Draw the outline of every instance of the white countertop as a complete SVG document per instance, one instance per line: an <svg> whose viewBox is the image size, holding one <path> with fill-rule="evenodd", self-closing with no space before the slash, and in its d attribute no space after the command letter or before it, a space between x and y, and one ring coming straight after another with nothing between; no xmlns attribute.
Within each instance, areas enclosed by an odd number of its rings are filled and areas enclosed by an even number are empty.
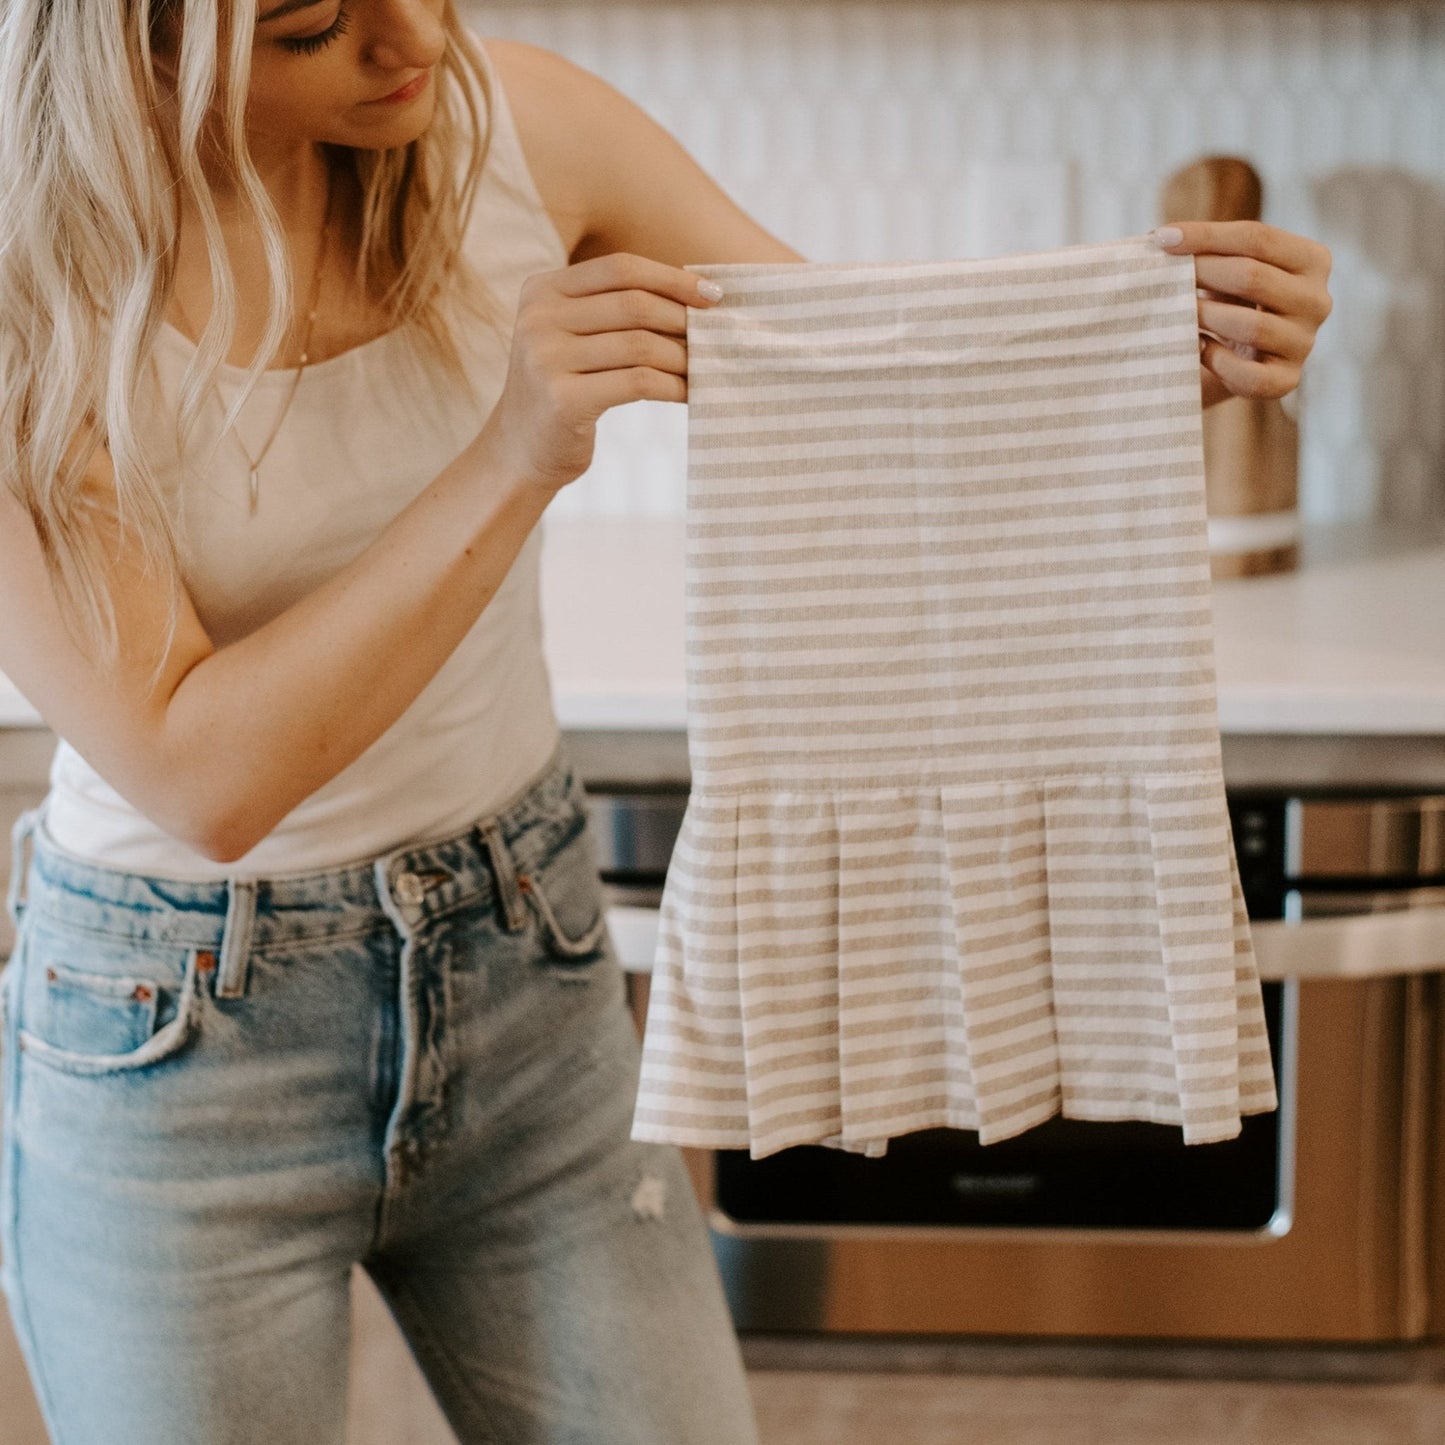
<svg viewBox="0 0 1445 1445"><path fill-rule="evenodd" d="M1220 721L1225 733L1303 734L1354 733L1445 735L1445 529L1350 526L1308 529L1298 572L1214 584ZM685 729L684 567L685 518L549 518L544 522L543 599L547 651L559 721L567 729ZM0 675L0 726L35 726L40 718Z"/></svg>
<svg viewBox="0 0 1445 1445"><path fill-rule="evenodd" d="M1293 573L1219 582L1213 588L1221 728L1227 733L1364 733L1445 735L1445 532L1356 525L1307 528L1300 569ZM547 521L544 606L559 716L564 728L682 728L686 725L684 629L685 518Z"/></svg>
<svg viewBox="0 0 1445 1445"><path fill-rule="evenodd" d="M1365 527L1358 525L1307 529L1297 572L1213 584L1220 722L1224 733L1445 735L1445 535L1440 528Z"/></svg>

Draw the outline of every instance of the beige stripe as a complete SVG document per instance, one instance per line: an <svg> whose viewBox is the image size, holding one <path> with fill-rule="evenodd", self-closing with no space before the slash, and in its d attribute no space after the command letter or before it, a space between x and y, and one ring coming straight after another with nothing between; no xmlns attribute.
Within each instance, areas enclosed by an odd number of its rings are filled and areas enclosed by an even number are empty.
<svg viewBox="0 0 1445 1445"><path fill-rule="evenodd" d="M982 543L1018 537L1022 544L1016 549L1021 557L1042 555L1027 543L1037 530L1036 517L1031 528L1026 518L1007 524L991 524L980 521L931 522L924 537L916 524L907 534L880 518L871 549L864 535L853 541L834 540L802 546L784 538L753 549L742 561L734 548L696 547L690 565L701 576L731 570L745 575L748 568L761 575L767 568L864 561L874 557L898 566L917 565L943 557L976 558ZM1121 537L1130 543L1158 542L1169 548L1193 547L1188 518L1181 514L1146 522L1127 515L1110 526L1081 526L1075 535L1081 539L1065 553L1069 560L1093 558L1100 547L1119 547Z"/></svg>
<svg viewBox="0 0 1445 1445"><path fill-rule="evenodd" d="M1071 465L1065 476L1055 464L1034 468L1018 465L990 468L970 467L968 494L954 497L945 491L924 492L920 495L948 507L1016 499L1022 493L1035 502L1065 502L1138 496L1141 507L1167 483L1181 479L1187 481L1192 469L1197 475L1199 450L1191 445L1168 453L1163 450L1134 464L1121 459L1109 466L1094 458ZM693 509L687 525L724 513L730 508L757 510L761 516L771 516L770 508L856 501L873 505L898 497L898 483L885 478L856 484L834 479L808 481L796 487L706 487L696 478L689 478L689 491ZM916 487L911 506L920 491Z"/></svg>
<svg viewBox="0 0 1445 1445"><path fill-rule="evenodd" d="M1075 552L1083 554L1074 558L1081 566L1078 572L1046 577L1020 576L1017 564L987 566L976 563L965 570L968 581L975 589L984 582L1016 583L1021 588L1032 588L1030 595L1036 599L1045 595L1056 604L1060 594L1051 590L1061 582L1061 595L1073 595L1079 582L1088 575L1083 564L1099 561L1098 548L1076 548ZM1163 559L1146 558L1132 561L1127 565L1134 579L1133 596L1147 601L1152 586L1162 599L1172 595L1168 584L1169 564ZM961 569L955 566L947 569L916 569L898 583L900 587L910 583L916 588L929 587L933 584L951 585L961 601L965 593L958 580ZM711 602L717 598L727 599L738 590L736 582L719 580L707 582L689 579L686 585L686 597L693 602ZM829 579L820 576L794 579L768 578L768 590L774 594L784 592L796 594L819 589L818 584ZM871 587L888 584L888 576L869 569L864 573ZM1200 554L1207 562L1207 551Z"/></svg>
<svg viewBox="0 0 1445 1445"><path fill-rule="evenodd" d="M819 680L841 685L843 690L788 688L796 680L779 676L771 684L750 675L741 686L730 688L695 686L688 695L699 704L715 696L738 699L731 712L747 727L770 726L769 719L779 713L812 712L812 722L787 729L792 735L807 735L826 722L831 729L834 720L828 714L839 711L861 722L886 724L896 718L894 709L909 707L920 721L938 710L925 710L919 704L946 704L945 717L953 708L991 697L993 685L1015 685L1021 693L1014 709L1034 710L1050 697L1097 696L1123 697L1131 715L1137 711L1139 695L1152 691L1163 677L1205 699L1214 695L1215 675L1212 666L1178 666L1165 650L1140 649L1133 655L1117 659L1114 669L1068 665L1053 669L1029 663L1007 661L986 667L974 659L966 674L954 681L906 686L897 668L887 677L876 679L871 669L851 675L841 666ZM931 659L919 659L905 675L930 678L940 672ZM970 725L987 725L987 720L970 713ZM1003 708L991 716L1004 716Z"/></svg>
<svg viewBox="0 0 1445 1445"><path fill-rule="evenodd" d="M749 275L747 286L737 284L741 269L730 271L724 266L706 265L694 268L699 275L732 282L726 288L729 306L763 315L769 304L838 303L888 296L915 297L933 293L955 295L980 291L1021 289L1033 283L1041 288L1035 299L1046 300L1053 294L1074 294L1080 285L1094 278L1114 286L1130 284L1133 278L1162 270L1121 255L1120 259L1060 260L1035 268L1024 262L997 269L984 262L960 262L930 276L926 263L892 274L886 263L869 275L867 266L847 268L865 273L855 277L826 279L826 267L801 277L796 267L779 274L772 285L763 276ZM1040 272L1036 278L1029 275L1031 268Z"/></svg>
<svg viewBox="0 0 1445 1445"><path fill-rule="evenodd" d="M986 588L969 586L961 588L939 588L926 602L900 595L879 597L872 612L861 611L857 604L812 602L778 606L771 615L756 607L740 607L730 600L716 605L717 621L704 632L700 621L697 630L708 642L690 649L691 657L737 656L739 642L749 644L757 637L770 655L807 654L838 634L805 633L799 625L841 621L870 648L886 647L892 639L902 644L919 636L918 629L898 630L889 626L902 618L927 622L930 641L974 641L987 636L986 623L949 624L948 602L965 603ZM1134 628L1146 634L1156 626L1179 633L1181 639L1212 636L1209 612L1203 599L1168 597L1163 583L1147 583L1125 589L1117 602L1083 601L1080 589L1066 589L1040 597L1035 587L1023 594L1018 589L1021 578L996 582L999 637L1023 639L1049 635L1067 629L1069 635L1083 637L1100 631L1119 632ZM732 641L729 629L740 635Z"/></svg>
<svg viewBox="0 0 1445 1445"><path fill-rule="evenodd" d="M733 423L742 420L760 428L781 421L795 426L800 418L835 418L843 405L854 420L895 419L901 412L927 416L935 412L955 413L1006 407L1048 408L1058 403L1056 379L1068 375L1080 396L1122 402L1140 395L1177 397L1185 388L1177 384L1163 385L1147 350L1134 356L1133 373L1111 355L1086 368L1071 359L1060 363L1053 372L1040 372L1031 386L1010 385L1009 374L971 373L965 378L941 377L936 374L914 379L907 387L880 393L874 373L853 383L832 382L825 388L794 383L780 394L767 387L748 400L722 401L708 395L688 404L688 428L691 436L735 435ZM1167 345L1151 349L1159 356L1175 349ZM820 429L811 425L799 432L805 436Z"/></svg>
<svg viewBox="0 0 1445 1445"><path fill-rule="evenodd" d="M1004 619L1015 636L1048 636L1062 612L1076 632L1110 629L1123 623L1148 626L1171 618L1170 626L1194 626L1197 618L1208 618L1209 583L1201 582L1177 589L1183 596L1169 596L1164 582L1137 581L1097 592L1085 587L1049 591L1046 601L1039 599L1033 579L1027 579L1032 588L1021 597L1005 592L1010 601ZM942 588L931 594L927 606L916 598L896 597L847 602L743 607L733 600L710 609L719 617L713 635L726 626L745 626L750 637L761 632L770 621L781 631L784 640L797 635L798 624L839 618L856 629L870 621L890 622L896 619L929 616L928 606L966 603L977 589L967 588L947 592ZM987 635L989 623L965 618L936 634L948 638L973 638ZM884 644L892 637L908 638L915 635L911 630L899 633L876 632L874 640ZM699 616L699 629L708 618Z"/></svg>
<svg viewBox="0 0 1445 1445"><path fill-rule="evenodd" d="M940 356L942 365L969 366L1004 345L1026 350L1031 344L1054 355L1064 355L1079 341L1096 348L1132 339L1157 308L1146 290L1120 296L1115 305L1074 306L1034 317L1020 316L1007 305L996 308L959 308L966 313L953 319L947 309L900 314L895 327L879 319L877 313L841 313L831 327L832 347L822 351L797 323L791 323L785 341L772 326L738 320L726 334L706 327L689 328L689 354L722 376L739 363L763 362L785 369L791 359L811 373L829 350L853 363L874 358L884 371L901 357L905 365L922 356ZM1197 326L1197 322L1176 312L1173 325ZM1001 318L1005 324L989 329L989 318ZM1070 387L1064 383L1059 390L1067 396Z"/></svg>
<svg viewBox="0 0 1445 1445"><path fill-rule="evenodd" d="M911 516L896 503L866 516L846 516L808 532L793 518L779 517L777 530L765 541L749 546L734 534L720 540L693 538L693 565L702 570L736 567L739 580L752 580L746 570L818 560L835 561L845 552L850 560L867 560L864 545L872 534L875 558L917 568L941 556L975 558L986 550L1013 558L1015 568L1045 562L1050 554L1038 545L1038 504L1031 519L1019 507L1013 516L992 517L987 507L936 516L921 510ZM1189 556L1194 547L1194 523L1199 519L1194 506L1169 506L1161 502L1147 518L1142 507L1095 507L1092 518L1077 520L1071 531L1075 557L1090 555L1082 549L1154 540L1147 552L1159 556L1170 543Z"/></svg>
<svg viewBox="0 0 1445 1445"><path fill-rule="evenodd" d="M978 407L958 418L918 423L911 429L889 420L865 423L855 414L829 428L811 428L801 436L797 427L757 432L745 453L746 463L756 473L766 472L765 463L793 462L805 446L810 457L836 461L846 468L867 450L907 441L910 455L924 461L939 459L955 466L957 447L941 444L996 439L1017 442L1019 430L1015 408L1000 409L1003 415L985 416ZM1031 426L1031 433L1056 447L1077 448L1104 440L1114 447L1127 440L1178 435L1161 427L1160 423L1197 414L1198 392L1187 402L1178 399L1166 407L1155 402L1127 408L1115 404L1104 418L1099 415L1099 405L1048 412ZM700 477L708 476L708 453L736 454L725 437L702 433L689 440L690 465ZM1043 441L1032 443L1029 454L1036 456ZM978 453L988 455L980 445Z"/></svg>
<svg viewBox="0 0 1445 1445"><path fill-rule="evenodd" d="M1022 697L1011 705L971 707L966 719L945 711L882 717L856 717L852 720L814 716L781 730L754 722L697 726L693 734L698 743L712 749L716 744L752 739L765 732L782 746L794 739L852 738L862 744L869 735L890 734L896 747L922 732L943 738L959 746L987 746L991 728L1008 734L1008 747L1020 747L1025 739L1058 741L1072 730L1111 731L1117 736L1164 742L1198 736L1187 724L1194 711L1186 697L1173 700L1167 708L1161 704L1157 716L1136 723L1133 729L1118 727L1138 719L1139 701L1125 689L1122 700L1106 700L1108 693L1100 688L1099 697L1082 706L1041 707L1036 698Z"/></svg>
<svg viewBox="0 0 1445 1445"><path fill-rule="evenodd" d="M689 463L689 477L702 481L728 481L746 478L754 482L829 474L842 470L857 474L885 470L899 474L936 471L949 460L949 453L899 452L895 450L883 455L853 454L842 456L793 455L779 458L765 466L751 458L731 462L711 461ZM1090 430L1104 435L1082 437L1083 428L1076 428L1073 440L981 449L972 454L974 467L1067 464L1082 441L1109 441L1116 454L1123 457L1152 455L1178 445L1178 431L1162 425L1151 426L1117 439L1108 436L1108 423L1097 423Z"/></svg>
<svg viewBox="0 0 1445 1445"><path fill-rule="evenodd" d="M1024 555L1040 553L1038 508L1044 503L1037 492L1010 506L997 506L991 494L957 499L945 510L937 505L937 493L923 487L907 502L895 495L869 505L829 514L827 520L807 526L799 504L772 505L768 537L748 539L734 517L689 531L691 554L701 563L714 556L735 556L745 547L750 555L767 558L778 554L802 536L840 545L875 535L880 552L908 545L926 551L936 539L962 534L976 538L975 553L991 543L1002 552L1004 543L1012 542L1011 551ZM1173 497L1147 482L1128 496L1081 495L1082 488L1071 488L1059 497L1051 524L1084 535L1115 538L1136 528L1170 529L1185 548L1191 546L1199 516L1197 498Z"/></svg>
<svg viewBox="0 0 1445 1445"><path fill-rule="evenodd" d="M1020 325L1015 332L978 333L962 338L945 327L910 326L904 348L888 333L838 327L839 347L830 353L800 345L760 344L741 334L731 342L720 341L689 322L689 361L701 363L720 381L732 380L756 387L756 368L762 363L786 374L790 368L814 376L827 374L831 363L849 371L860 364L874 364L884 386L917 365L946 366L962 374L994 364L1000 343L1007 342L1022 359L1060 358L1076 347L1083 355L1127 354L1134 336L1147 319L1147 307L1126 308L1105 327L1092 318L1074 325ZM1178 316L1173 321L1175 332L1194 341L1196 323ZM1074 384L1061 382L1058 390L1061 401L1071 399Z"/></svg>
<svg viewBox="0 0 1445 1445"><path fill-rule="evenodd" d="M977 344L980 334L992 346L1000 336L1007 342L1028 329L1032 319L1018 303L1038 297L1037 288L1011 286L981 300L960 299L955 295L943 304L922 304L917 300L881 309L876 306L877 292L859 296L859 308L835 307L824 315L814 314L816 298L809 298L809 304L791 306L797 314L787 318L764 306L749 308L752 319L740 316L727 331L701 331L711 339L759 335L771 342L781 320L787 320L787 338L826 336L830 344L842 332L873 328L892 341L897 327L919 328L930 323L942 323L941 335L956 337L961 327L970 344ZM1056 323L1063 317L1088 316L1090 329L1082 334L1097 336L1118 328L1120 315L1155 315L1160 300L1177 302L1177 287L1170 281L1142 274L1127 285L1110 284L1096 290L1081 287L1071 288L1071 306L1050 308L1037 317L1038 326L1057 336ZM986 319L1007 321L1011 325L997 333L980 333L973 323Z"/></svg>
<svg viewBox="0 0 1445 1445"><path fill-rule="evenodd" d="M1157 766L1179 757L1182 749L1193 743L1195 751L1184 760L1195 767L1219 758L1220 747L1217 726L1204 725L1192 731L1176 729L1170 736L1157 738L1139 733L1108 739L1082 737L1070 743L1038 738L1026 744L978 737L967 739L970 755L947 767L920 752L915 741L855 742L851 748L791 747L777 741L767 750L711 748L693 759L693 783L698 790L772 793L782 782L799 791L812 790L831 795L836 787L839 769L865 766L935 780L942 786L964 786L1024 767L1042 772L1092 763L1102 771L1129 766Z"/></svg>
<svg viewBox="0 0 1445 1445"><path fill-rule="evenodd" d="M755 400L763 407L776 406L796 393L807 395L817 391L820 376L825 376L827 386L842 391L851 386L866 388L869 396L890 395L904 398L914 389L938 386L943 380L960 395L967 395L970 386L985 390L1001 381L1016 382L1027 375L1042 378L1076 377L1079 368L1068 363L1081 360L1083 369L1128 366L1142 359L1177 365L1179 338L1172 337L1155 343L1131 341L1125 347L1113 339L1094 348L1079 347L1070 355L1051 353L1014 357L1006 371L981 365L942 376L936 364L892 364L882 378L877 366L832 365L817 375L762 365L752 366L746 374L748 389L735 386L710 391L703 387L696 400L689 389L689 424L694 411L706 422L714 416L713 406L746 405ZM1058 399L1058 379L1048 381L1048 400ZM1086 382L1076 379L1072 384L1081 388ZM880 380L886 380L888 389L880 390Z"/></svg>
<svg viewBox="0 0 1445 1445"><path fill-rule="evenodd" d="M927 517L959 482L958 469L925 457L918 466L900 466L891 472L873 457L849 457L848 466L874 473L869 481L852 483L843 472L821 465L813 476L795 481L794 475L766 474L755 468L736 468L736 475L710 483L694 475L688 483L694 519L730 520L727 509L756 505L762 515L772 508L789 509L812 502L826 519L825 502L855 502L879 516L900 515L921 498L918 516ZM1127 511L1132 498L1144 509L1197 461L1200 449L1192 444L1181 447L1160 446L1106 468L1096 463L1061 469L1056 459L1037 454L1000 465L978 464L967 469L968 491L940 504L945 509L1013 502L1022 497L1040 505L1111 499ZM1111 485L1118 483L1133 484L1131 490L1115 489L1110 497Z"/></svg>

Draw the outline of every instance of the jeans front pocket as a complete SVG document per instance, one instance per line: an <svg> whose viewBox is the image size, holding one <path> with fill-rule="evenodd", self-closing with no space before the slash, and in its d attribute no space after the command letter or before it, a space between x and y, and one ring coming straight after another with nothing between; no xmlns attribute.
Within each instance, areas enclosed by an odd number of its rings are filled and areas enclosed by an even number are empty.
<svg viewBox="0 0 1445 1445"><path fill-rule="evenodd" d="M214 956L184 944L120 938L70 929L33 914L25 920L12 1005L16 1007L15 1043L25 1056L73 1074L99 1074L141 1069L177 1054L190 1042L198 1023L198 961Z"/></svg>
<svg viewBox="0 0 1445 1445"><path fill-rule="evenodd" d="M607 924L606 897L597 864L590 828L585 815L581 815L580 825L532 872L518 874L518 886L539 917L550 959L570 965L596 961L606 956Z"/></svg>
<svg viewBox="0 0 1445 1445"><path fill-rule="evenodd" d="M45 964L47 1010L43 1034L56 1047L72 1047L83 1053L116 1054L129 1053L139 1048L156 1030L160 989L149 980L136 976L90 973L55 961Z"/></svg>

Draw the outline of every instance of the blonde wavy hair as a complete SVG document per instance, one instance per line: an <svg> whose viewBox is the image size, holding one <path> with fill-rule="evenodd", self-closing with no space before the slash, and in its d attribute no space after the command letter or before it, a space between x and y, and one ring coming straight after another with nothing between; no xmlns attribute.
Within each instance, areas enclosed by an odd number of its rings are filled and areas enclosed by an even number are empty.
<svg viewBox="0 0 1445 1445"><path fill-rule="evenodd" d="M177 623L180 579L177 527L137 437L144 370L173 295L182 202L189 199L204 228L215 304L178 398L178 446L193 432L216 370L234 344L236 291L202 154L252 215L264 244L270 283L270 315L262 344L226 420L229 425L290 329L293 285L281 222L251 160L243 127L256 15L256 0L7 0L0 47L0 469L32 520L59 603L78 642L107 664L116 660L120 642L95 527L88 525L87 469L98 445L108 449L116 477L115 514L136 555L167 589L170 636ZM328 146L333 164L352 166L363 197L358 282L380 297L393 326L413 323L452 373L464 374L447 307L456 298L497 324L484 284L462 257L461 241L486 155L491 100L481 52L448 0L436 115L425 134L406 147L376 152ZM167 28L181 35L172 86L157 73L157 42Z"/></svg>

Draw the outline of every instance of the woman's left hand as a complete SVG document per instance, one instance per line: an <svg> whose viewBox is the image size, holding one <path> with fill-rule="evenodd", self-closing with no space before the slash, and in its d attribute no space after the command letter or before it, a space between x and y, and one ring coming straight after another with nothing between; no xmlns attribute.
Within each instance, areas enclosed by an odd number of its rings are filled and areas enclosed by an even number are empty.
<svg viewBox="0 0 1445 1445"><path fill-rule="evenodd" d="M1183 235L1175 245L1159 244L1170 254L1195 256L1201 348L1202 404L1207 407L1230 396L1277 399L1295 389L1318 330L1333 308L1327 284L1332 260L1329 248L1313 240L1257 221L1202 222L1184 221L1168 223Z"/></svg>

